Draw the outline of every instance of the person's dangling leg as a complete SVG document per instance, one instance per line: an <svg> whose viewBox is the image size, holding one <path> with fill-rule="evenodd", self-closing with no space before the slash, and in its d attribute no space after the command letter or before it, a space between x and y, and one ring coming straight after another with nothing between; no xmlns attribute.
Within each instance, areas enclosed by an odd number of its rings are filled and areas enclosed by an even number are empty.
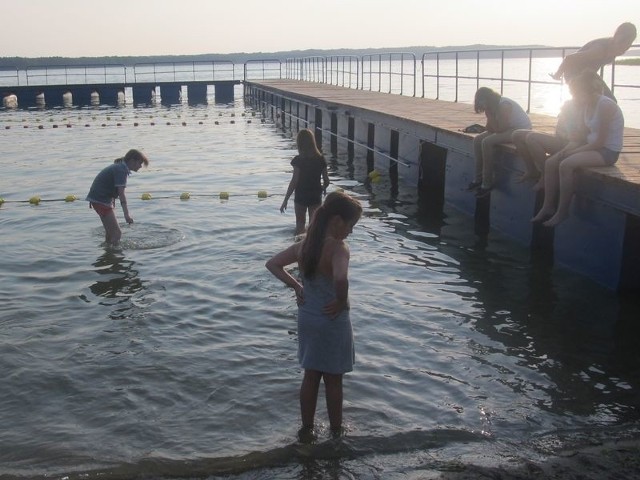
<svg viewBox="0 0 640 480"><path fill-rule="evenodd" d="M559 170L559 194L558 207L555 214L548 221L544 222L544 226L551 227L556 226L568 217L571 201L574 195L575 173L578 168L605 166L606 164L602 156L598 151L593 150L591 151L579 152L568 157L560 163Z"/></svg>

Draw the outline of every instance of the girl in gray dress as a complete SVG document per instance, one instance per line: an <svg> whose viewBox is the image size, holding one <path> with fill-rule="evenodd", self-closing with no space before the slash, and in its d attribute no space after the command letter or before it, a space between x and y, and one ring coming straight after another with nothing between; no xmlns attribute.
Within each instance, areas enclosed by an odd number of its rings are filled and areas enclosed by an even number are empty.
<svg viewBox="0 0 640 480"><path fill-rule="evenodd" d="M300 403L303 432L312 432L320 380L324 381L327 407L331 431L335 434L340 434L342 426L342 375L352 370L354 361L353 335L349 315L348 280L349 249L345 240L361 216L362 208L358 201L344 193L335 191L329 194L313 216L306 236L303 241L292 245L267 261L266 268L289 287L295 289L298 306L298 358L305 372L300 391ZM301 281L290 274L284 267L298 262Z"/></svg>

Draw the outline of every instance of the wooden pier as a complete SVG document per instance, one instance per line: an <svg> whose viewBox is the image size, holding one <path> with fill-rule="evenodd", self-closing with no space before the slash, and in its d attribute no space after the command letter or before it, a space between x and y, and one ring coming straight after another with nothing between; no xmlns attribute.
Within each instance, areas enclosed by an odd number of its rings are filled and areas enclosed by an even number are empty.
<svg viewBox="0 0 640 480"><path fill-rule="evenodd" d="M464 188L473 180L474 166L472 141L474 135L461 132L463 128L474 123L484 123L484 115L475 114L472 105L366 91L304 81L279 79L245 82L245 102L275 118L294 131L303 128L315 129L317 141L335 154L342 149L352 154L354 150L367 156L367 170L386 171L391 179L397 178L404 188L416 188L437 211L446 203L472 216L475 233L484 237L495 229L530 247L533 254L541 254L560 265L585 275L613 290L640 290L640 130L626 128L623 153L615 166L586 169L578 174L571 216L553 230L529 221L542 203L542 193L532 191L531 186L514 181L523 173L523 166L512 145L505 145L496 161L496 186L489 196L478 199ZM545 115L530 114L533 128L538 131L554 133L556 118Z"/></svg>

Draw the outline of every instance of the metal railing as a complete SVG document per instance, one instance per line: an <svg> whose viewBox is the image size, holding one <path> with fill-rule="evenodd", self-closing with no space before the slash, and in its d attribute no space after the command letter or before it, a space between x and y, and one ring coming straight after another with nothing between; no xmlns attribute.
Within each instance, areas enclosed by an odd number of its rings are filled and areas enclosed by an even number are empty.
<svg viewBox="0 0 640 480"><path fill-rule="evenodd" d="M360 85L360 57L353 55L338 55L326 57L326 72L325 79L326 83L338 86L358 89Z"/></svg>
<svg viewBox="0 0 640 480"><path fill-rule="evenodd" d="M125 82L126 78L126 66L118 64L104 64L106 65L86 66L53 66L27 67L25 71L26 85L56 85L79 84L96 84L119 83Z"/></svg>
<svg viewBox="0 0 640 480"><path fill-rule="evenodd" d="M461 83L467 80L474 82L476 91L484 83L499 83L496 89L503 95L505 88L505 84L520 84L526 88L526 110L530 112L533 86L544 85L557 86L558 82L547 76L533 77L533 64L535 59L548 58L564 58L567 48L548 48L523 48L441 51L424 53L421 60L422 72L422 98L427 97L428 88L425 82L429 79L435 79L435 95L430 98L441 99L441 89L443 82L454 81L454 101L458 103ZM509 76L506 72L507 65L517 60L526 60L526 76ZM521 64L518 69L518 73L522 73L524 69ZM499 60L499 67L496 72L496 60ZM493 70L494 74L484 72ZM558 51L561 55L553 54ZM460 67L463 62L465 67Z"/></svg>
<svg viewBox="0 0 640 480"><path fill-rule="evenodd" d="M229 81L236 80L235 69L235 64L231 61L196 61L192 62L172 62L150 63L138 63L133 66L133 73L134 83L143 83L147 82L151 83L171 81L169 82L186 81Z"/></svg>
<svg viewBox="0 0 640 480"><path fill-rule="evenodd" d="M262 59L258 60L249 60L244 63L243 70L243 77L244 81L251 80L277 79L282 78L282 64L280 60L276 59Z"/></svg>
<svg viewBox="0 0 640 480"><path fill-rule="evenodd" d="M19 71L17 67L2 67L0 70L0 86L12 86L19 85Z"/></svg>
<svg viewBox="0 0 640 480"><path fill-rule="evenodd" d="M362 89L365 89L368 84L368 90L382 92L384 87L387 93L397 93L401 95L405 95L405 87L412 87L411 95L416 96L416 58L413 53L401 52L389 52L362 56ZM378 86L376 91L374 84Z"/></svg>
<svg viewBox="0 0 640 480"><path fill-rule="evenodd" d="M419 63L412 52L389 52L357 56L353 55L315 56L287 59L283 62L278 59L256 59L237 64L231 61L211 61L140 63L128 68L121 64L86 66L49 66L27 67L24 71L11 66L0 69L0 82L1 86L43 85L92 84L197 81L244 81L283 78L323 83L350 88L460 102L462 93L467 101L480 86L489 86L512 97L516 94L527 111L531 111L533 100L540 89L554 89L561 93L561 83L551 78L548 71L539 72L541 60L552 60L555 69L567 54L576 51L577 47L517 48L458 50L424 52ZM612 90L640 88L640 84L633 80L619 81L616 75L616 62L600 71ZM637 43L631 49L640 47Z"/></svg>

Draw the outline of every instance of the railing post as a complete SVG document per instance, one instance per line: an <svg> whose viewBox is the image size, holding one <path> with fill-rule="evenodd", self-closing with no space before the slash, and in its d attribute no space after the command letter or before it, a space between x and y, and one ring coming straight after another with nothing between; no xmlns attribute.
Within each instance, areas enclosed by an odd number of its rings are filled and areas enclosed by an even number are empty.
<svg viewBox="0 0 640 480"><path fill-rule="evenodd" d="M527 100L527 113L530 113L531 102L532 74L532 64L533 50L529 48L529 56L528 75L528 79L527 83L528 87Z"/></svg>

